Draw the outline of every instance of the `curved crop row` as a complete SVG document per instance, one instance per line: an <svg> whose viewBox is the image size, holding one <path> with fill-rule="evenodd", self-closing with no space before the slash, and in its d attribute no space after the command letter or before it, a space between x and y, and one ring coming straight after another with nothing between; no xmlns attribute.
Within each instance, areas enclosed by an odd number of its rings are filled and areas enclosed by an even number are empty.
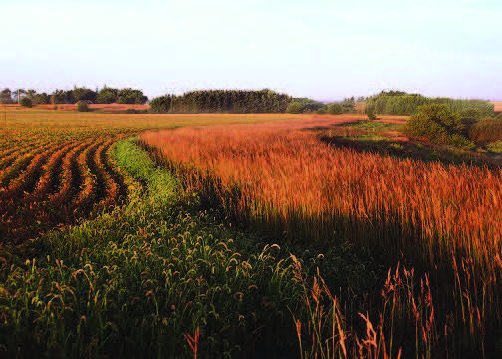
<svg viewBox="0 0 502 359"><path fill-rule="evenodd" d="M82 213L86 213L96 198L97 187L98 181L95 173L91 170L93 157L97 147L101 144L100 140L87 147L78 155L77 166L81 184L79 191L72 204L73 210Z"/></svg>
<svg viewBox="0 0 502 359"><path fill-rule="evenodd" d="M19 173L19 176L11 180L8 186L4 192L0 193L0 200L13 200L18 198L24 192L31 192L35 187L42 175L46 173L44 168L51 153L57 153L60 149L65 147L60 145L54 148L46 149L39 153L35 154L31 161L28 165L25 170Z"/></svg>
<svg viewBox="0 0 502 359"><path fill-rule="evenodd" d="M78 145L72 142L64 145L64 146L53 152L47 162L43 165L42 170L42 174L38 180L35 186L34 190L28 197L29 200L34 201L43 199L49 193L50 189L54 186L58 176L57 171L61 168L61 164L63 159L67 153Z"/></svg>
<svg viewBox="0 0 502 359"><path fill-rule="evenodd" d="M108 139L98 134L82 134L78 133L67 138L48 141L34 153L30 153L17 159L15 165L0 173L6 185L0 195L0 207L2 211L0 234L4 239L18 241L48 229L60 223L70 223L81 217L109 208L118 202L125 190L119 176L108 162L108 154L118 135Z"/></svg>
<svg viewBox="0 0 502 359"><path fill-rule="evenodd" d="M106 165L106 154L114 141L112 140L108 140L100 145L94 154L93 162L97 180L100 185L98 188L99 193L95 197L100 201L96 203L95 208L98 211L114 204L118 197L119 189L119 185L115 180Z"/></svg>
<svg viewBox="0 0 502 359"><path fill-rule="evenodd" d="M86 141L69 151L63 159L61 167L61 171L58 179L59 187L55 193L50 193L48 197L48 202L58 207L58 217L66 218L68 213L68 201L70 201L72 196L75 191L75 187L77 176L77 161L80 154L83 151L94 141L92 139Z"/></svg>
<svg viewBox="0 0 502 359"><path fill-rule="evenodd" d="M16 159L10 166L0 171L0 188L3 192L7 188L11 180L15 178L30 164L32 159L34 158L34 154L30 153L21 156Z"/></svg>

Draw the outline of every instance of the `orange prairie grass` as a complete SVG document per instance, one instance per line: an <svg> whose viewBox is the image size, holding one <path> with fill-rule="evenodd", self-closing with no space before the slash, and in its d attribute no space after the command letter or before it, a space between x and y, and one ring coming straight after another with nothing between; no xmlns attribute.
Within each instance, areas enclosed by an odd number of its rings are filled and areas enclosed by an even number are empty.
<svg viewBox="0 0 502 359"><path fill-rule="evenodd" d="M163 156L173 163L193 166L221 180L222 186L232 193L232 188L239 187L239 198L226 209L237 215L245 213L256 222L276 223L292 237L301 236L311 239L326 239L326 233L336 233L331 237L354 237L362 230L361 236L373 241L380 237L378 245L390 251L394 244L398 252L406 246L426 253L433 262L446 257L450 263L452 253L472 258L483 267L493 267L492 254L500 253L502 234L502 171L467 165L451 165L393 158L372 153L364 153L345 148L335 148L320 141L315 130L321 128L333 128L333 119L311 118L305 120L276 122L252 125L216 126L204 128L190 128L144 133L140 139L160 151ZM400 243L385 242L386 237L399 238ZM369 227L374 233L367 233Z"/></svg>

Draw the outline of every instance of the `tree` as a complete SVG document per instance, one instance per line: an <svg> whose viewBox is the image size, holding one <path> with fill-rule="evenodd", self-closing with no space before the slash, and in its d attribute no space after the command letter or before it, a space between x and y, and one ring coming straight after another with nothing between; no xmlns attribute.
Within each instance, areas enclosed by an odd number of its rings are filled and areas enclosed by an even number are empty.
<svg viewBox="0 0 502 359"><path fill-rule="evenodd" d="M118 91L117 103L126 104L142 104L147 103L148 99L143 93L141 90L137 90L129 88L125 88Z"/></svg>
<svg viewBox="0 0 502 359"><path fill-rule="evenodd" d="M45 93L38 93L33 96L32 100L34 104L49 104L50 102L50 97L47 93L43 92Z"/></svg>
<svg viewBox="0 0 502 359"><path fill-rule="evenodd" d="M340 104L343 110L343 113L350 113L354 112L355 106L355 98L353 97L349 98L347 98L343 100Z"/></svg>
<svg viewBox="0 0 502 359"><path fill-rule="evenodd" d="M341 114L343 113L343 107L338 103L331 103L327 105L326 108L327 113L334 115Z"/></svg>
<svg viewBox="0 0 502 359"><path fill-rule="evenodd" d="M20 104L20 101L22 97L26 92L24 89L18 89L14 91L13 94L15 96L16 100L16 102Z"/></svg>
<svg viewBox="0 0 502 359"><path fill-rule="evenodd" d="M294 98L288 105L285 112L292 113L312 113L317 111L324 107L323 103L311 99L305 98Z"/></svg>
<svg viewBox="0 0 502 359"><path fill-rule="evenodd" d="M154 113L169 113L171 109L173 98L173 96L169 95L164 95L166 96L161 96L153 99L150 103L150 111Z"/></svg>
<svg viewBox="0 0 502 359"><path fill-rule="evenodd" d="M299 101L291 101L288 105L286 111L288 113L298 114L302 112L303 106L301 102Z"/></svg>
<svg viewBox="0 0 502 359"><path fill-rule="evenodd" d="M84 87L80 88L75 87L72 91L72 97L75 102L84 101L89 101L95 103L96 101L97 93L91 89L85 88Z"/></svg>
<svg viewBox="0 0 502 359"><path fill-rule="evenodd" d="M3 104L12 104L13 102L12 95L12 91L8 88L4 88L0 93L0 103Z"/></svg>
<svg viewBox="0 0 502 359"><path fill-rule="evenodd" d="M37 93L37 91L33 89L29 89L25 91L25 95L32 100L33 100L34 97Z"/></svg>
<svg viewBox="0 0 502 359"><path fill-rule="evenodd" d="M52 94L51 97L51 102L55 104L71 104L76 102L74 99L72 90L67 91L67 90L56 89Z"/></svg>
<svg viewBox="0 0 502 359"><path fill-rule="evenodd" d="M108 104L117 102L119 90L112 88L105 87L99 91L97 95L96 102L102 104Z"/></svg>

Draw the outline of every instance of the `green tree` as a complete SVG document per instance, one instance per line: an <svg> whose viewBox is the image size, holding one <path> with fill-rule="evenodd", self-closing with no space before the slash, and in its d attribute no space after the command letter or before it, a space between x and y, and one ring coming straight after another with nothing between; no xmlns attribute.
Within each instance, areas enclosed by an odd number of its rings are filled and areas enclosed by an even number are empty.
<svg viewBox="0 0 502 359"><path fill-rule="evenodd" d="M8 88L4 88L0 93L0 103L3 104L11 104L14 102L12 98L12 91Z"/></svg>
<svg viewBox="0 0 502 359"><path fill-rule="evenodd" d="M343 108L341 104L337 103L331 103L327 105L326 108L327 113L334 115L342 114L343 112Z"/></svg>
<svg viewBox="0 0 502 359"><path fill-rule="evenodd" d="M119 90L113 88L109 88L105 86L105 87L98 92L96 102L102 104L108 104L117 102Z"/></svg>
<svg viewBox="0 0 502 359"><path fill-rule="evenodd" d="M117 103L126 104L142 104L147 103L148 99L143 93L141 90L137 90L129 88L125 88L118 91Z"/></svg>
<svg viewBox="0 0 502 359"><path fill-rule="evenodd" d="M90 89L84 87L80 88L76 87L72 90L72 95L73 101L77 102L82 101L89 101L95 103L97 95L96 92Z"/></svg>
<svg viewBox="0 0 502 359"><path fill-rule="evenodd" d="M154 98L150 103L150 111L154 113L168 113L172 110L171 109L173 98L173 96L167 95L163 96L162 96Z"/></svg>
<svg viewBox="0 0 502 359"><path fill-rule="evenodd" d="M34 104L49 104L50 102L50 97L47 93L43 92L45 93L38 93L33 96L32 100Z"/></svg>

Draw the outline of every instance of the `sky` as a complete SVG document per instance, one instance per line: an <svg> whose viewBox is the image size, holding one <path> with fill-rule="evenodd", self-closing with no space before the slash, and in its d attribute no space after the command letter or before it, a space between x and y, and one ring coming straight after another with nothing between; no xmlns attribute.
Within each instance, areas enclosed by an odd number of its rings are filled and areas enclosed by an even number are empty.
<svg viewBox="0 0 502 359"><path fill-rule="evenodd" d="M216 88L271 89L293 95L327 101L352 96L367 96L386 89L396 89L433 96L502 100L502 1L498 0L330 0L162 0L78 0L0 0L0 24L3 28L0 44L0 87L33 88L42 91L79 86L94 88L104 86L141 88L150 97L168 93L180 93L195 89Z"/></svg>

